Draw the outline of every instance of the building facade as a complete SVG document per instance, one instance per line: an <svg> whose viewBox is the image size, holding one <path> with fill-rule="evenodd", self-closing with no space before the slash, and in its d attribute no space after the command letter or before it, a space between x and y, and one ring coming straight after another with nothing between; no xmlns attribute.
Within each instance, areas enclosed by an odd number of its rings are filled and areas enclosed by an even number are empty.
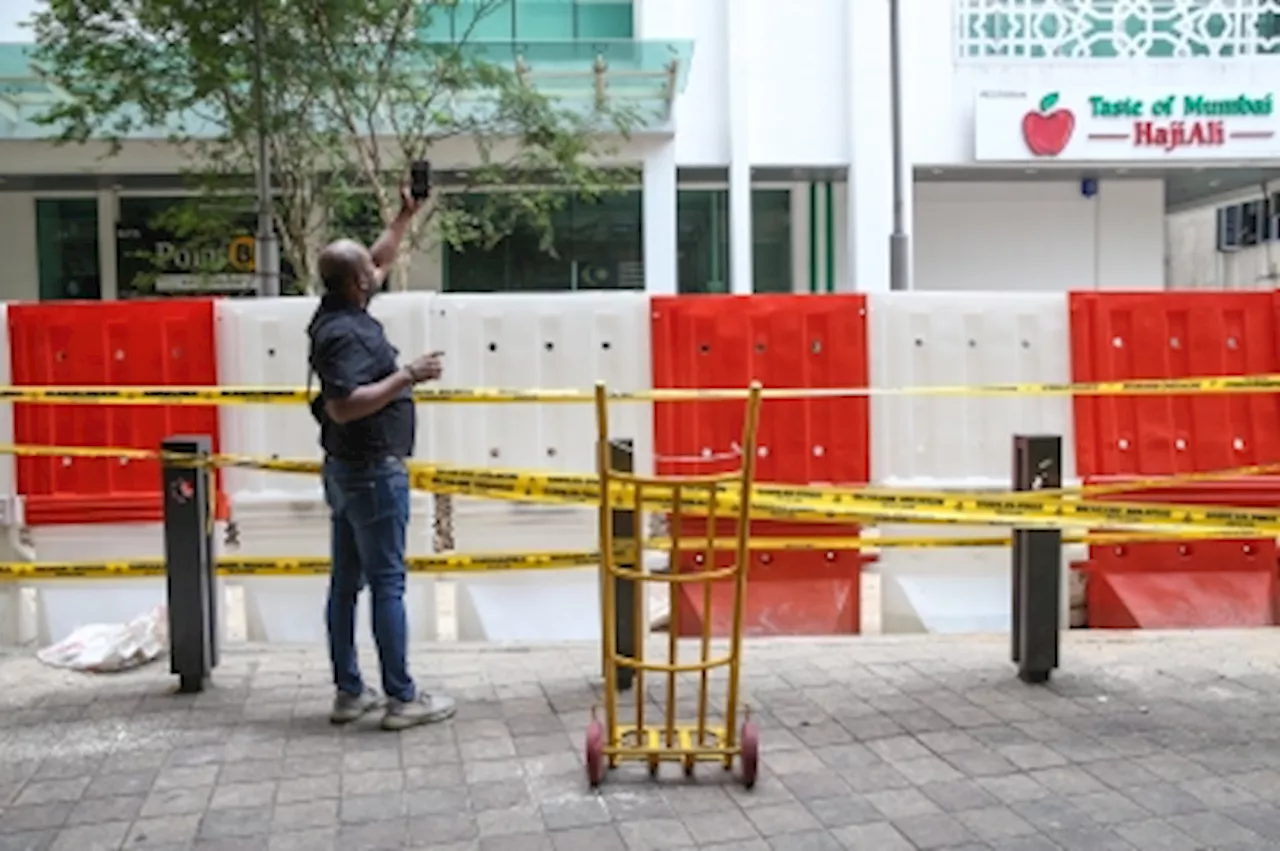
<svg viewBox="0 0 1280 851"><path fill-rule="evenodd" d="M1136 0L1129 2L899 0L904 225L910 240L909 286L926 290L1160 289L1192 275L1180 258L1193 240L1171 215L1262 185L1280 160L1280 120L1273 90L1280 34L1277 12L1265 0ZM576 63L585 80L597 55L621 57L667 107L665 120L632 136L619 156L643 167L635 189L590 207L569 205L557 223L557 257L541 253L518 233L491 250L425 252L412 263L412 288L472 292L642 288L654 293L882 291L890 287L889 238L895 218L890 0L696 0L514 0L472 38L563 47L529 63ZM10 82L0 99L0 248L9 262L0 299L123 298L135 295L139 251L167 252L180 278L185 254L147 225L156 210L181 193L180 160L161 140L131 139L117 156L103 159L100 147L54 147L29 120L28 69L19 45L0 51L0 75ZM461 154L442 149L436 167L467 166Z"/></svg>

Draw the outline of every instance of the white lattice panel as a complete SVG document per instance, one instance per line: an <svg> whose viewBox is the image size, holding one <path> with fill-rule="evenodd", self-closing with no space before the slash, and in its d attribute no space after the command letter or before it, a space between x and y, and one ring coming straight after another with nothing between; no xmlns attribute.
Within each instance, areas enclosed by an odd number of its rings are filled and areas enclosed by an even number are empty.
<svg viewBox="0 0 1280 851"><path fill-rule="evenodd" d="M1015 382L1067 382L1071 376L1068 302L1066 293L873 293L868 296L870 373L873 387L889 388L972 385ZM1009 487L1012 461L1011 438L1016 433L1058 434L1063 436L1064 477L1075 477L1071 404L1068 397L1030 396L874 396L871 400L871 457L873 482L881 484L914 484L943 487Z"/></svg>
<svg viewBox="0 0 1280 851"><path fill-rule="evenodd" d="M1280 50L1278 7L1270 0L1038 0L956 0L958 58L975 61L994 57L1049 60L1148 59L1157 58L1218 60L1272 54Z"/></svg>

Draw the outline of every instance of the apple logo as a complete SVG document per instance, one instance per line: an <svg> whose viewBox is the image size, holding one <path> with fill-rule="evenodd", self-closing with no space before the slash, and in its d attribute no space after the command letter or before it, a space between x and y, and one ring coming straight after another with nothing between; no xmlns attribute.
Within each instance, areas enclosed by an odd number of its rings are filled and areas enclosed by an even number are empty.
<svg viewBox="0 0 1280 851"><path fill-rule="evenodd" d="M1028 112L1024 117L1022 123L1023 136L1030 151L1037 156L1055 156L1061 153L1071 138L1075 123L1075 116L1070 110L1063 108L1050 112L1059 101L1059 93L1048 93L1040 102L1039 111Z"/></svg>

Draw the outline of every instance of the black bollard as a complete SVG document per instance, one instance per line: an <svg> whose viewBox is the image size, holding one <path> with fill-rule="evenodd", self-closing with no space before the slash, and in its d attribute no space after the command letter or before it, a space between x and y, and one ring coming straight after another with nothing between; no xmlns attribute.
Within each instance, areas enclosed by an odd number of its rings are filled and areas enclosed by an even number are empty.
<svg viewBox="0 0 1280 851"><path fill-rule="evenodd" d="M218 663L217 630L216 567L213 557L212 471L175 458L166 460L162 467L164 534L171 672L179 676L179 693L197 693L203 691L214 668ZM176 455L208 457L212 451L211 439L207 436L174 436L162 442L162 451Z"/></svg>
<svg viewBox="0 0 1280 851"><path fill-rule="evenodd" d="M1018 529L1013 532L1012 555L1012 661L1018 665L1018 677L1026 683L1045 683L1059 663L1061 582L1062 576L1062 535L1060 530ZM1018 491L1056 489L1062 487L1062 440L1060 436L1019 436L1014 437L1013 490Z"/></svg>

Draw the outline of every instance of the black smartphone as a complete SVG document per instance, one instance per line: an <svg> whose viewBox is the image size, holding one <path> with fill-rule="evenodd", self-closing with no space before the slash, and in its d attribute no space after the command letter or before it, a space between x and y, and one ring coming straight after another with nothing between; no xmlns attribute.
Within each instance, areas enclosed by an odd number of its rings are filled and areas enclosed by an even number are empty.
<svg viewBox="0 0 1280 851"><path fill-rule="evenodd" d="M428 199L431 189L431 163L426 160L420 160L412 163L411 170L411 184L410 189L412 197L419 200Z"/></svg>

